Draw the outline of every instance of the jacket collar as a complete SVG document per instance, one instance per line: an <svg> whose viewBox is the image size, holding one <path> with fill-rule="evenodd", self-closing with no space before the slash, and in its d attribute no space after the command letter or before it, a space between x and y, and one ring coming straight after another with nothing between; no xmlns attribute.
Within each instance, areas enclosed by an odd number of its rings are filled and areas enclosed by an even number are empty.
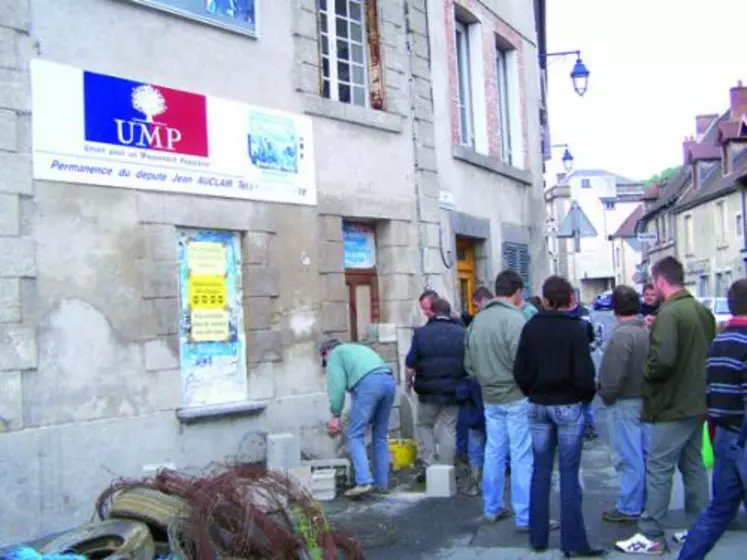
<svg viewBox="0 0 747 560"><path fill-rule="evenodd" d="M639 327L645 327L645 320L641 317L637 317L635 318L629 319L622 321L617 321L617 328L626 326Z"/></svg>
<svg viewBox="0 0 747 560"><path fill-rule="evenodd" d="M521 311L521 309L509 302L505 300L499 298L495 298L488 303L487 303L483 309L487 309L493 307L502 307L518 311Z"/></svg>
<svg viewBox="0 0 747 560"><path fill-rule="evenodd" d="M667 304L676 301L684 299L692 299L693 297L691 293L687 289L683 288L673 294L665 303Z"/></svg>

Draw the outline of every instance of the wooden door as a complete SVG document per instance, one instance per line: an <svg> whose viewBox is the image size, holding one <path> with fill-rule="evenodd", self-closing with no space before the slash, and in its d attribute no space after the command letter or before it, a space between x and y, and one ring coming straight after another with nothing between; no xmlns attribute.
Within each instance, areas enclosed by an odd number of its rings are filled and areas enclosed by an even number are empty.
<svg viewBox="0 0 747 560"><path fill-rule="evenodd" d="M475 259L475 246L473 240L462 238L457 238L456 242L457 256L457 281L461 304L460 312L467 311L470 315L474 315L477 310L472 300L472 296L476 288Z"/></svg>

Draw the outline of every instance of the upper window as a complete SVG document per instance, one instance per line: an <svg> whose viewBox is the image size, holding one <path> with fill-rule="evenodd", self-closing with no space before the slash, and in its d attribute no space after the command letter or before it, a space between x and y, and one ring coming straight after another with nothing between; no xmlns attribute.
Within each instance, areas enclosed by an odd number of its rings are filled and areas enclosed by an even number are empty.
<svg viewBox="0 0 747 560"><path fill-rule="evenodd" d="M604 201L604 208L607 210L614 210L615 208L615 201Z"/></svg>
<svg viewBox="0 0 747 560"><path fill-rule="evenodd" d="M716 203L715 208L716 226L716 230L718 234L718 241L722 244L725 240L727 231L727 227L726 208L725 201L721 200Z"/></svg>
<svg viewBox="0 0 747 560"><path fill-rule="evenodd" d="M591 182L589 178L582 178L581 181L581 187L584 188L591 188Z"/></svg>
<svg viewBox="0 0 747 560"><path fill-rule="evenodd" d="M742 214L737 214L735 220L735 233L737 239L742 239L744 230L744 225L743 218Z"/></svg>
<svg viewBox="0 0 747 560"><path fill-rule="evenodd" d="M693 220L692 215L686 215L684 218L685 242L685 255L692 255L694 248L694 235Z"/></svg>
<svg viewBox="0 0 747 560"><path fill-rule="evenodd" d="M507 43L497 37L496 48L496 60L498 119L500 142L500 152L502 161L509 165L517 165L517 144L518 136L516 128L518 121L518 112L515 108L517 99L515 88L516 62L516 51Z"/></svg>
<svg viewBox="0 0 747 560"><path fill-rule="evenodd" d="M320 37L322 60L322 96L337 101L364 107L368 106L369 92L367 73L365 11L363 0L318 0Z"/></svg>
<svg viewBox="0 0 747 560"><path fill-rule="evenodd" d="M457 19L455 32L456 48L457 82L459 117L460 144L474 147L475 143L474 132L474 120L472 103L471 70L471 61L469 43L468 25Z"/></svg>
<svg viewBox="0 0 747 560"><path fill-rule="evenodd" d="M257 32L257 0L131 0L137 3L164 10L175 14L235 31L255 36Z"/></svg>

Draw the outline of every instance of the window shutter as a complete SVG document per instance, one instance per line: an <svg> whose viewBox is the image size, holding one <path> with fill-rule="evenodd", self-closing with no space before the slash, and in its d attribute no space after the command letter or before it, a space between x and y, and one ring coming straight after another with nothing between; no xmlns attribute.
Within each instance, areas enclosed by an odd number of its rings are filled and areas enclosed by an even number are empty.
<svg viewBox="0 0 747 560"><path fill-rule="evenodd" d="M504 269L511 269L518 273L524 282L524 289L523 294L525 298L531 295L531 268L528 245L516 243L503 242L503 261Z"/></svg>

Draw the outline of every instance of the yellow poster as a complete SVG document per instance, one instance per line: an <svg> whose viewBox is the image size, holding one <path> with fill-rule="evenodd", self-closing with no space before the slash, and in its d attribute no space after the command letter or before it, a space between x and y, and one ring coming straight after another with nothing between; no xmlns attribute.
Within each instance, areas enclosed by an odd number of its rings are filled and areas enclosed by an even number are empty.
<svg viewBox="0 0 747 560"><path fill-rule="evenodd" d="M229 326L229 312L220 310L196 309L191 312L191 339L195 342L205 342L228 341L230 337Z"/></svg>
<svg viewBox="0 0 747 560"><path fill-rule="evenodd" d="M226 273L226 248L223 243L217 242L209 242L202 241L189 243L187 247L187 264L190 275L224 276Z"/></svg>
<svg viewBox="0 0 747 560"><path fill-rule="evenodd" d="M195 310L224 310L227 306L227 281L224 276L208 275L193 275L188 278L188 296L190 309Z"/></svg>

